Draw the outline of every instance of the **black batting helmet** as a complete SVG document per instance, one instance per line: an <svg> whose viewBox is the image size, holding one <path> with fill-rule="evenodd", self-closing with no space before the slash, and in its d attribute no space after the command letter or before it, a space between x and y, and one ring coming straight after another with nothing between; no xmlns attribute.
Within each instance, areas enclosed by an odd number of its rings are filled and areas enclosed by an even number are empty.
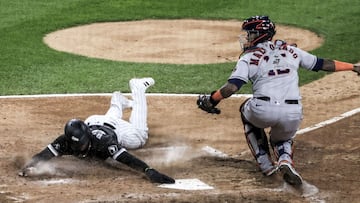
<svg viewBox="0 0 360 203"><path fill-rule="evenodd" d="M268 16L254 16L244 20L244 21L242 25L242 29L246 31L248 35L248 39L249 47L255 46L257 44L266 41L271 41L276 32L275 28L275 24L270 20ZM254 36L250 37L251 34L254 34Z"/></svg>
<svg viewBox="0 0 360 203"><path fill-rule="evenodd" d="M64 129L65 133L65 135L70 144L70 148L75 152L80 153L86 151L90 143L90 132L91 134L89 127L82 121L78 119L70 119L66 124Z"/></svg>

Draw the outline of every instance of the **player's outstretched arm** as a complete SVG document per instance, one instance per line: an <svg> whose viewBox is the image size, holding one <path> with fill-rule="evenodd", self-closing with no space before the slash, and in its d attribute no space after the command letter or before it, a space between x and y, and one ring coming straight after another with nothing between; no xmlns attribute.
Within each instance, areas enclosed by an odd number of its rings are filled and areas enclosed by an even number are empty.
<svg viewBox="0 0 360 203"><path fill-rule="evenodd" d="M40 162L47 161L51 159L56 156L61 156L66 154L70 154L68 150L68 144L66 144L66 140L65 135L60 135L50 144L44 149L40 152L32 157L32 158L23 168L18 174L20 176L30 176L36 174L36 165ZM54 146L60 146L58 147L54 148L56 147Z"/></svg>
<svg viewBox="0 0 360 203"><path fill-rule="evenodd" d="M334 60L327 59L323 59L323 64L321 69L325 71L333 72L340 71L351 71L349 70L356 72L359 76L360 74L360 64L353 64L345 62Z"/></svg>
<svg viewBox="0 0 360 203"><path fill-rule="evenodd" d="M24 177L31 176L34 172L36 169L35 167L37 163L38 163L41 161L45 161L49 160L55 156L49 149L47 146L45 149L44 149L40 152L32 157L32 159L19 171L18 175L22 177Z"/></svg>
<svg viewBox="0 0 360 203"><path fill-rule="evenodd" d="M143 161L131 154L126 151L124 151L115 159L118 161L126 165L135 170L143 173L149 178L151 182L158 183L165 183L169 184L171 183L175 183L174 179L166 175L161 173L154 169L150 167Z"/></svg>

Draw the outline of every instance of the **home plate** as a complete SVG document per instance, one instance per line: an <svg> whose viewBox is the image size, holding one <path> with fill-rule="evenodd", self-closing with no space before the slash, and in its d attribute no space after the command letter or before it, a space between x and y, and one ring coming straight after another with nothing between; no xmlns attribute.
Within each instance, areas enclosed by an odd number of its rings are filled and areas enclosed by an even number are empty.
<svg viewBox="0 0 360 203"><path fill-rule="evenodd" d="M174 189L187 190L205 190L214 189L214 187L208 185L198 179L177 179L174 184L162 184L158 186L158 187Z"/></svg>

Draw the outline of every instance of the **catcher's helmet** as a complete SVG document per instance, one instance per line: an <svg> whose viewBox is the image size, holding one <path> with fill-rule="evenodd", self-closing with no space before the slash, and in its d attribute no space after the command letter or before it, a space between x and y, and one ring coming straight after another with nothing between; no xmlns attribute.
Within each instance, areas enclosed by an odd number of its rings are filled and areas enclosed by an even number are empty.
<svg viewBox="0 0 360 203"><path fill-rule="evenodd" d="M84 152L86 152L90 143L90 132L91 134L89 127L82 121L78 119L70 119L66 124L64 129L66 138L69 141L70 147L75 153L79 153L81 154Z"/></svg>
<svg viewBox="0 0 360 203"><path fill-rule="evenodd" d="M242 29L247 32L247 39L248 43L246 47L243 49L247 49L259 43L272 40L272 39L276 32L275 28L275 24L270 20L268 16L254 16L244 20L244 21L242 25Z"/></svg>

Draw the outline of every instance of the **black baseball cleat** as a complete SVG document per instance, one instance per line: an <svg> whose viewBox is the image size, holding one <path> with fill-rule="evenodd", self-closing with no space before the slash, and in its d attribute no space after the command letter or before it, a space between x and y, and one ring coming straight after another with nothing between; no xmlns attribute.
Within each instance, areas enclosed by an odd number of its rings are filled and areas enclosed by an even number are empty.
<svg viewBox="0 0 360 203"><path fill-rule="evenodd" d="M281 172L283 175L283 179L288 183L291 185L296 186L298 186L302 185L302 179L301 177L289 163L284 161L284 162L279 163L279 168Z"/></svg>

